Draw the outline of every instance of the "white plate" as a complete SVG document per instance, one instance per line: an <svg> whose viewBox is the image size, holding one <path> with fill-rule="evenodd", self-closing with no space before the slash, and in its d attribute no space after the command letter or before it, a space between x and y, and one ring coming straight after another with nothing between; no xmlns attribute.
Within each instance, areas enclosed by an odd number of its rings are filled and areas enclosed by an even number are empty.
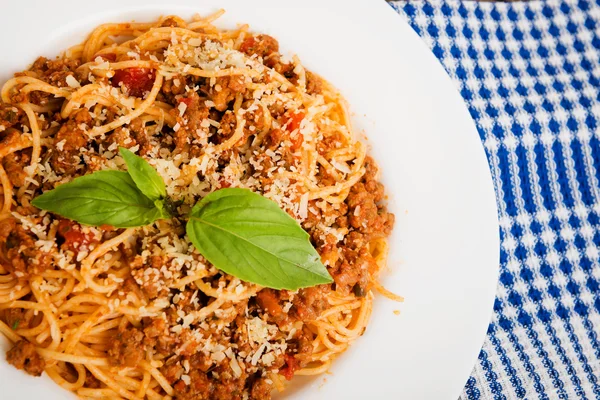
<svg viewBox="0 0 600 400"><path fill-rule="evenodd" d="M12 73L23 69L39 55L54 56L60 51L80 42L92 28L103 22L153 19L162 14L189 16L197 12L205 14L223 6L228 12L219 25L232 27L236 23L249 23L253 30L271 34L278 39L284 51L297 53L307 66L328 79L339 88L349 101L357 130L368 135L375 159L379 162L397 221L392 240L389 267L383 278L384 286L406 297L404 304L396 304L378 295L370 324L364 336L334 364L330 374L314 379L287 393L286 398L337 399L457 399L475 362L487 328L494 298L498 270L499 236L494 192L488 165L476 129L462 100L447 74L412 29L383 1L337 1L305 0L291 3L278 0L174 0L104 0L98 3L75 0L57 2L39 0L5 2L0 18L0 79L3 83ZM46 377L34 379L0 361L0 397L4 399L62 399L66 394Z"/></svg>

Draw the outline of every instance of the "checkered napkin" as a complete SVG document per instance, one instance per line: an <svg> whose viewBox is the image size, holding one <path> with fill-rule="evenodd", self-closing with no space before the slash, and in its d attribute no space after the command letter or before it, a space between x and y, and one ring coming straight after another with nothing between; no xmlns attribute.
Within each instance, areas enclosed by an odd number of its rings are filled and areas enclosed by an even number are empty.
<svg viewBox="0 0 600 400"><path fill-rule="evenodd" d="M600 399L600 190L600 5L594 2L553 0L505 3L397 1L390 3L410 24L429 46L449 73L467 104L485 148L494 181L498 203L501 238L501 270L492 320L478 360L462 394L462 399Z"/></svg>

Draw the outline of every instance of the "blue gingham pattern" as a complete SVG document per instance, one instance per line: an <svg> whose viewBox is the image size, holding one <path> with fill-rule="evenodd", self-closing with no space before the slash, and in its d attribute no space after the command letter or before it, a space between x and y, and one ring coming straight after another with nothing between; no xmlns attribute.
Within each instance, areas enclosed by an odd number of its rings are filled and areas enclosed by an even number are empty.
<svg viewBox="0 0 600 400"><path fill-rule="evenodd" d="M461 399L600 399L600 209L599 179L600 175L600 4L587 1L558 1L509 3L447 2L391 2L392 6L405 18L429 46L447 70L466 102L477 127L486 152L496 188L501 236L500 260L501 268L493 316L478 361L461 395Z"/></svg>

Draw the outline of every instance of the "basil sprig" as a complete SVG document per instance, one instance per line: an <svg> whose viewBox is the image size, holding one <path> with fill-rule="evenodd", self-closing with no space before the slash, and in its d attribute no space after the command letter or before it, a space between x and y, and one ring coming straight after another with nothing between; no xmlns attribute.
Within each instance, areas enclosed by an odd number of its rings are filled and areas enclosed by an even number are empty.
<svg viewBox="0 0 600 400"><path fill-rule="evenodd" d="M128 172L109 170L98 171L91 174L76 178L70 182L60 185L53 190L44 193L32 200L32 205L86 225L96 226L109 225L119 228L126 228L147 225L159 219L170 218L169 214L164 206L165 197L158 196L148 197L145 193L152 193L148 180L158 178L162 187L162 192L166 194L164 183L156 171L142 158L121 147L120 151L127 164ZM147 173L149 168L152 173Z"/></svg>
<svg viewBox="0 0 600 400"><path fill-rule="evenodd" d="M319 255L309 241L309 234L273 201L249 190L237 188L227 188L213 192L206 196L192 208L186 227L188 237L200 253L217 268L242 280L275 289L295 290L306 287L333 282L327 270L321 262ZM174 214L177 204L167 196L164 182L156 170L141 157L124 148L120 148L120 153L127 165L127 172L106 170L79 177L33 199L32 205L86 225L98 226L107 225L122 228L148 225L159 219L171 218Z"/></svg>
<svg viewBox="0 0 600 400"><path fill-rule="evenodd" d="M120 148L119 150L121 155L125 161L128 168L128 172L138 189L151 200L160 200L167 197L164 181L154 168L150 165L143 158L136 155L126 148Z"/></svg>
<svg viewBox="0 0 600 400"><path fill-rule="evenodd" d="M295 290L299 288L332 282L331 277L321 262L319 255L309 241L309 236L293 218L279 208L275 202L247 189L230 188L218 190L209 194L193 207L186 228L188 236L194 245L205 258L225 272L244 280L277 289Z"/></svg>
<svg viewBox="0 0 600 400"><path fill-rule="evenodd" d="M158 219L168 217L163 210L158 208L156 204L141 192L127 172L106 170L77 178L70 182L60 185L53 190L46 192L32 201L32 205L86 225L98 226L103 225L109 225L120 228L124 228L147 225Z"/></svg>

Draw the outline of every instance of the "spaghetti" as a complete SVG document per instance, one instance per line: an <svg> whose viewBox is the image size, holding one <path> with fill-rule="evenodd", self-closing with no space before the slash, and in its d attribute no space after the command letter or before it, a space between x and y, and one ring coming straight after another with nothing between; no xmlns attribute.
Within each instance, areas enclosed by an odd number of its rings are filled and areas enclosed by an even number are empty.
<svg viewBox="0 0 600 400"><path fill-rule="evenodd" d="M270 36L251 34L245 24L234 30L220 30L212 24L223 11L205 18L195 17L190 23L172 15L151 23L122 23L99 25L83 44L73 47L56 60L38 59L29 70L17 74L2 87L0 109L0 330L14 345L7 355L8 362L36 376L44 371L59 385L83 398L168 399L270 399L273 388L281 389L294 376L325 373L333 359L364 332L371 310L374 288L394 297L375 281L386 260L387 238L395 220L382 204L384 187L377 181L377 168L362 144L354 139L343 98L329 83L303 67L297 57L287 58L280 54L277 41ZM186 236L182 219L162 220L142 228L86 227L31 207L30 199L74 178L100 169L125 169L117 150L121 145L146 158L165 180L169 196L178 200L182 216L204 195L224 187L246 187L275 201L305 228L335 283L290 292L264 289L218 271L195 250Z"/></svg>

